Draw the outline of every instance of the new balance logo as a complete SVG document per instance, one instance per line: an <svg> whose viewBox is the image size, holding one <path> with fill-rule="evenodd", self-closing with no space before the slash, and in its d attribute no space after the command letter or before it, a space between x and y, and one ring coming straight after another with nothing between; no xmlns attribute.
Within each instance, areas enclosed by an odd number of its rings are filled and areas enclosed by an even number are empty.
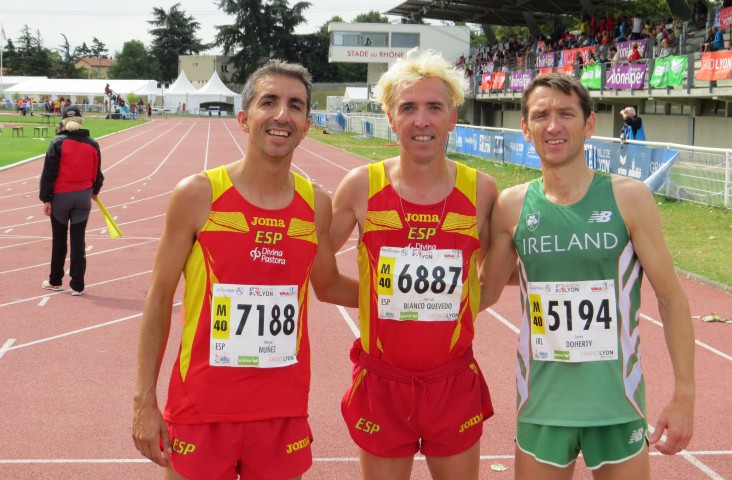
<svg viewBox="0 0 732 480"><path fill-rule="evenodd" d="M643 440L644 436L644 428L640 428L638 429L633 431L630 436L629 441L628 443L631 444L636 443Z"/></svg>
<svg viewBox="0 0 732 480"><path fill-rule="evenodd" d="M606 223L610 221L612 215L612 211L593 211L589 218L588 223Z"/></svg>

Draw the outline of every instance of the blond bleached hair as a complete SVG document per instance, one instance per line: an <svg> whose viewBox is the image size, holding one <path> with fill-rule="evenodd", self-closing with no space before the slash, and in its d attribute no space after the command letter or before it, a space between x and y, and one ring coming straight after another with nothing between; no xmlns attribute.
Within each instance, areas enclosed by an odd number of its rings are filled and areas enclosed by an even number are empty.
<svg viewBox="0 0 732 480"><path fill-rule="evenodd" d="M384 112L389 114L394 106L395 92L407 86L411 86L426 78L440 78L445 84L450 108L457 107L463 103L467 86L466 79L463 71L450 64L437 52L430 49L421 52L418 48L414 48L407 53L405 57L396 61L380 78L377 84L378 94L378 99Z"/></svg>
<svg viewBox="0 0 732 480"><path fill-rule="evenodd" d="M75 131L81 129L82 119L78 117L68 117L60 121L63 126L63 130L70 131L68 132Z"/></svg>

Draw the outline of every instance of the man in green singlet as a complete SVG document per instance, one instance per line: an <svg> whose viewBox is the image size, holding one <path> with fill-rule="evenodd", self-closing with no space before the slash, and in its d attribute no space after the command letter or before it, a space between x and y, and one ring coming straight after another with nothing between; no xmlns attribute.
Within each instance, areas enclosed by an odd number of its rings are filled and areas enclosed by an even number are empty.
<svg viewBox="0 0 732 480"><path fill-rule="evenodd" d="M490 249L481 269L482 308L494 303L517 265L523 312L517 359L517 388L516 479L571 479L579 451L596 479L650 479L649 443L670 456L686 448L693 433L694 393L694 337L688 302L674 272L671 256L664 241L660 216L650 191L643 183L629 178L595 172L586 165L583 143L592 136L596 122L589 93L576 79L562 74L540 75L527 86L522 99L522 129L525 141L532 142L541 160L542 178L502 191L492 213ZM640 287L644 271L655 291L675 380L672 398L657 417L654 430L648 431L639 331Z"/></svg>

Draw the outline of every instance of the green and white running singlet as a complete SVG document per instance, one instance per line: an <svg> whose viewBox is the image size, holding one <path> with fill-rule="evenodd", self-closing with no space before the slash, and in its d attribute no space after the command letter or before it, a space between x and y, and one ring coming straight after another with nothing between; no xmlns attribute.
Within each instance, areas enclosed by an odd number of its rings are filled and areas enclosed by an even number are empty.
<svg viewBox="0 0 732 480"><path fill-rule="evenodd" d="M615 200L609 175L595 173L591 186L585 196L574 205L557 206L545 198L541 178L529 184L513 241L520 257L520 276L522 319L517 358L518 421L546 425L575 426L597 426L629 422L645 417L645 387L642 373L638 321L642 270Z"/></svg>

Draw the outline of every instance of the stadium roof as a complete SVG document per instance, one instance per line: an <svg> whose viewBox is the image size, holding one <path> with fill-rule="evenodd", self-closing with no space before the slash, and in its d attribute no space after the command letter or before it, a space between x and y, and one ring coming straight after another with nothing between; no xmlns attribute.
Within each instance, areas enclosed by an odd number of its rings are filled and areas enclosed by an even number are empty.
<svg viewBox="0 0 732 480"><path fill-rule="evenodd" d="M606 0L505 0L408 0L384 13L391 15L402 16L406 18L419 18L492 25L521 26L526 25L525 13L533 14L537 21L547 20L558 15L570 15L579 16L587 8L583 8L591 3L595 8L605 4Z"/></svg>

